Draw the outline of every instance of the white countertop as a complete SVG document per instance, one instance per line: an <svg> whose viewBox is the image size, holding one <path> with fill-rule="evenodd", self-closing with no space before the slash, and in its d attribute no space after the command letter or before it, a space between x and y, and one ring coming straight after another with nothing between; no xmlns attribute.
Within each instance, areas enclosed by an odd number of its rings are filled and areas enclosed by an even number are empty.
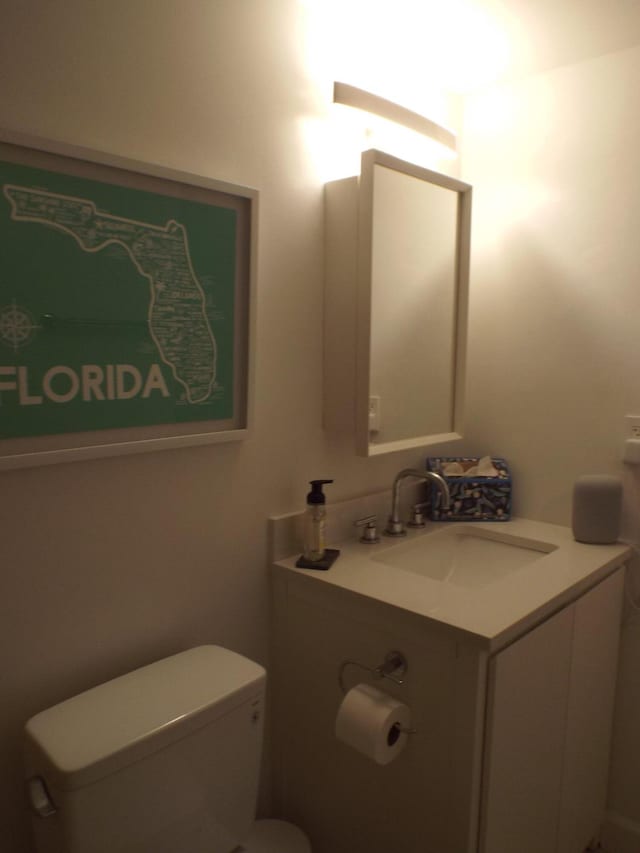
<svg viewBox="0 0 640 853"><path fill-rule="evenodd" d="M400 539L382 536L379 544L367 545L354 540L328 544L341 550L340 556L329 570L301 569L294 567L298 554L275 563L276 567L307 577L313 583L325 584L364 596L425 618L430 623L437 623L462 632L467 637L493 652L584 593L625 563L632 550L625 544L591 545L575 542L570 528L515 517L508 522L492 523L473 522L473 526L499 535L541 542L554 549L515 571L481 588L471 588L433 579L378 562L377 558L401 544L420 539L451 526L447 523L428 522L425 528L410 531Z"/></svg>

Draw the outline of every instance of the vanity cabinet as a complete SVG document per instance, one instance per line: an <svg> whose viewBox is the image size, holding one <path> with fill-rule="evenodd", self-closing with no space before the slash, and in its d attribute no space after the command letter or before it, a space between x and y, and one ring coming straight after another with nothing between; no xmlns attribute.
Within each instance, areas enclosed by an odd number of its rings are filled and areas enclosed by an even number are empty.
<svg viewBox="0 0 640 853"><path fill-rule="evenodd" d="M272 755L276 812L302 825L309 834L316 853L581 853L597 832L604 814L624 572L619 567L567 603L494 647L479 643L477 638L368 596L318 580L319 573L301 573L276 562L273 575L274 625L272 672L274 734ZM387 766L378 765L334 738L335 717L343 697L337 677L342 670L346 688L373 679L357 662L374 668L394 648L403 652L410 664L403 684L377 680L374 685L411 707L413 733L404 751Z"/></svg>
<svg viewBox="0 0 640 853"><path fill-rule="evenodd" d="M593 589L489 660L486 730L483 767L483 798L480 853L541 853L581 853L596 834L604 816L622 598L623 572L618 571Z"/></svg>

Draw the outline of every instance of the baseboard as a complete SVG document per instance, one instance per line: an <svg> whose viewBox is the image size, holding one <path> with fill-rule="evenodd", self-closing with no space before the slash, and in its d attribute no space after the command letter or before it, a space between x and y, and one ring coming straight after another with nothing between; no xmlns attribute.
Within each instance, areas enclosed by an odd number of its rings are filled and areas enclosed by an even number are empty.
<svg viewBox="0 0 640 853"><path fill-rule="evenodd" d="M603 849L608 853L640 853L640 825L613 812L607 812L601 834L601 841Z"/></svg>

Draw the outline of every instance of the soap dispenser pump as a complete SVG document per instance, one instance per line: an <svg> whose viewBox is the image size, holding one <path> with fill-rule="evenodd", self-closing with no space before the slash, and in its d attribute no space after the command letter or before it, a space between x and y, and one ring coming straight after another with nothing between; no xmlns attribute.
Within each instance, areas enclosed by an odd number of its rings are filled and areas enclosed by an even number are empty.
<svg viewBox="0 0 640 853"><path fill-rule="evenodd" d="M326 569L333 563L339 552L334 550L325 548L326 497L323 491L323 486L334 482L330 479L310 480L311 490L307 495L304 523L304 547L303 554L297 562L298 567Z"/></svg>

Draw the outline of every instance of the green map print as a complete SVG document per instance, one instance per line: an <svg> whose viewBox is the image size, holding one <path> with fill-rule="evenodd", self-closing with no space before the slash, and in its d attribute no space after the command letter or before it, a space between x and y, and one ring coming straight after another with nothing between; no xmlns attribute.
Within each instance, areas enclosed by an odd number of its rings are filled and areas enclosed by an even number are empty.
<svg viewBox="0 0 640 853"><path fill-rule="evenodd" d="M0 437L30 436L108 428L231 418L233 414L233 351L236 226L235 210L9 163L0 164Z"/></svg>

